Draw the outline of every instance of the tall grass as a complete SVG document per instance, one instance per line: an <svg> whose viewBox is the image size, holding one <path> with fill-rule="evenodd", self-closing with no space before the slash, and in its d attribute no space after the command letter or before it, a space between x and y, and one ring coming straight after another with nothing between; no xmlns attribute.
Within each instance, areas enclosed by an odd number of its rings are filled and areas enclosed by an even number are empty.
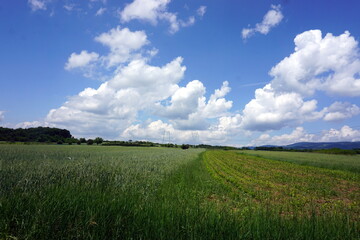
<svg viewBox="0 0 360 240"><path fill-rule="evenodd" d="M0 239L349 239L359 237L357 224L347 214L319 215L315 212L305 217L297 215L283 217L279 211L272 209L272 205L260 205L244 192L220 180L209 167L209 157L215 161L226 152L220 151L212 153L194 149L137 148L89 146L13 146L1 145L0 153ZM222 159L233 159L232 155Z"/></svg>

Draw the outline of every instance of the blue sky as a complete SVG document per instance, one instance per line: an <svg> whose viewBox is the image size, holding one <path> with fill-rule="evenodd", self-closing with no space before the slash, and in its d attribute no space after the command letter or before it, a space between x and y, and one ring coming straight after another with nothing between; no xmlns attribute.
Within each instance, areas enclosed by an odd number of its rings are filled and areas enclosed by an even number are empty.
<svg viewBox="0 0 360 240"><path fill-rule="evenodd" d="M101 137L108 139L167 141L179 143L201 143L235 145L289 144L300 141L360 141L360 57L358 42L360 38L360 2L355 0L343 1L304 1L284 0L280 1L140 0L6 0L0 2L0 79L1 83L0 106L0 125L13 128L22 127L51 126L69 129L75 137Z"/></svg>

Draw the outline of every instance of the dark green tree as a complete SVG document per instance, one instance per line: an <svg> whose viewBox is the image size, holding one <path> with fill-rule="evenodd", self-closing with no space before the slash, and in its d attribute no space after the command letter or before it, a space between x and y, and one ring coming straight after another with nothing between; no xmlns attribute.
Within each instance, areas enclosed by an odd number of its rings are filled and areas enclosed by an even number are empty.
<svg viewBox="0 0 360 240"><path fill-rule="evenodd" d="M96 137L94 141L94 143L96 143L98 145L102 143L103 141L104 140L100 137Z"/></svg>

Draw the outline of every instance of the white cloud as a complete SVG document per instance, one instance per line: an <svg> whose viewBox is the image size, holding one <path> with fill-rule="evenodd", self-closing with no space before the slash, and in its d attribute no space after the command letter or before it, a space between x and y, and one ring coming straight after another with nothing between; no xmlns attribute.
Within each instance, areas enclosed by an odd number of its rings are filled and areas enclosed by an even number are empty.
<svg viewBox="0 0 360 240"><path fill-rule="evenodd" d="M330 106L326 108L323 110L325 114L324 119L326 121L339 121L347 119L360 114L360 109L357 105L346 102L335 102Z"/></svg>
<svg viewBox="0 0 360 240"><path fill-rule="evenodd" d="M360 131L352 128L346 125L339 129L340 130L332 129L328 130L330 131L325 131L323 132L321 138L318 140L321 142L327 142L346 141L360 141Z"/></svg>
<svg viewBox="0 0 360 240"><path fill-rule="evenodd" d="M345 102L336 102L320 111L317 108L317 101L310 98L318 91L333 94L330 88L332 81L328 75L350 72L354 73L352 81L356 81L357 72L355 64L358 60L357 53L352 52L358 50L356 41L346 33L337 37L330 34L323 38L315 31L308 31L295 37L295 52L271 69L270 74L274 79L264 87L256 90L254 98L245 107L241 113L231 113L232 102L225 99L230 90L229 83L225 81L221 87L206 97L206 88L200 80L194 80L180 86L179 82L183 78L186 67L182 65L183 58L179 57L161 67L149 65L149 59L141 55L154 56L158 49L146 49L145 46L150 44L144 31L131 32L128 28L116 27L94 39L109 48L109 54L103 56L95 55L86 59L80 55L87 56L93 54L86 51L73 55L81 60L68 61L67 65L81 67L97 63L108 69L115 66L113 76L97 88L87 88L75 96L71 97L61 107L51 110L46 119L47 123L69 129L76 136L102 136L115 139L120 136L126 139L161 141L165 134L170 135L173 143L191 142L215 144L228 143L241 134L247 134L247 131L265 131L297 126L305 122L317 120L338 121L360 114L358 105ZM270 144L311 140L315 141L345 136L356 136L356 130L343 129L330 131L318 136L306 133L303 128L296 128L292 133L272 137L268 132L255 141L262 142L272 141ZM314 55L317 60L308 65L307 54ZM141 121L150 114L155 120ZM322 51L326 51L321 55L324 59L316 55ZM336 61L340 67L336 68L332 61ZM302 73L306 68L310 72Z"/></svg>
<svg viewBox="0 0 360 240"><path fill-rule="evenodd" d="M317 90L324 91L328 94L332 94L344 96L360 96L360 78L359 80L360 66L359 51L358 42L347 32L338 36L334 36L329 33L323 38L320 30L310 30L296 36L295 41L295 52L281 61L281 62L271 69L270 74L273 78L272 87L278 91L295 91L305 96L310 96Z"/></svg>
<svg viewBox="0 0 360 240"><path fill-rule="evenodd" d="M54 125L46 122L40 121L31 121L33 122L25 121L27 122L22 122L15 125L14 128L28 128L45 127L54 127Z"/></svg>
<svg viewBox="0 0 360 240"><path fill-rule="evenodd" d="M95 15L95 16L99 16L103 15L106 11L107 9L102 7L98 9Z"/></svg>
<svg viewBox="0 0 360 240"><path fill-rule="evenodd" d="M334 36L328 33L323 39L320 30L310 30L296 36L295 40L295 52L272 68L269 74L273 77L272 81L263 88L257 89L255 93L255 98L250 101L245 107L243 111L243 121L241 125L244 129L262 131L280 129L288 126L292 127L307 121L311 121L321 119L328 121L342 120L357 115L359 110L358 106L348 103L336 103L331 106L320 111L317 111L317 102L315 99L309 100L304 100L314 95L316 91L322 91L328 94L334 94L352 97L360 95L360 80L358 76L360 69L359 50L358 45L354 38L347 32L339 36Z"/></svg>
<svg viewBox="0 0 360 240"><path fill-rule="evenodd" d="M124 9L120 13L120 17L123 22L128 22L132 20L140 20L149 22L153 25L157 25L159 20L163 20L167 21L170 25L169 32L173 34L179 31L180 27L187 27L192 25L195 23L195 19L193 16L189 17L187 21L179 20L176 13L171 12L167 11L167 7L171 0L135 0L131 3L126 5Z"/></svg>
<svg viewBox="0 0 360 240"><path fill-rule="evenodd" d="M41 10L45 10L47 9L46 4L48 3L44 0L28 0L28 4L29 4L33 12L34 11Z"/></svg>
<svg viewBox="0 0 360 240"><path fill-rule="evenodd" d="M304 101L300 94L294 92L282 93L278 93L273 89L271 84L267 84L264 88L255 90L255 98L250 101L245 107L243 111L243 121L241 126L245 129L250 130L264 131L267 130L275 130L280 129L286 126L293 126L304 122L318 119L322 117L321 112L316 112L317 102L316 100Z"/></svg>
<svg viewBox="0 0 360 240"><path fill-rule="evenodd" d="M191 113L197 112L201 99L205 93L205 87L199 80L195 80L188 83L186 87L181 87L171 96L170 105L165 107L159 106L158 114L165 117L172 119L187 119Z"/></svg>
<svg viewBox="0 0 360 240"><path fill-rule="evenodd" d="M80 68L88 66L91 63L96 62L99 58L99 54L98 54L94 52L89 53L85 50L80 53L81 54L73 53L72 53L68 59L67 63L65 65L65 69L67 70L71 70L75 68Z"/></svg>
<svg viewBox="0 0 360 240"><path fill-rule="evenodd" d="M296 127L290 134L276 135L271 137L269 134L263 134L259 137L251 142L250 145L254 146L269 145L279 145L279 146L292 144L298 142L313 142L317 140L315 135L306 133L306 132L303 127Z"/></svg>
<svg viewBox="0 0 360 240"><path fill-rule="evenodd" d="M90 0L90 2L102 2L104 4L108 3L107 2L107 0Z"/></svg>
<svg viewBox="0 0 360 240"><path fill-rule="evenodd" d="M150 108L157 102L165 99L172 95L178 88L177 84L183 77L185 69L182 65L182 58L177 58L162 67L150 66L142 59L134 60L124 67L117 70L116 75L110 80L100 85L99 89L87 88L77 95L72 97L59 108L50 110L45 121L68 129L76 135L88 135L93 136L100 135L115 138L136 119L138 111Z"/></svg>
<svg viewBox="0 0 360 240"><path fill-rule="evenodd" d="M66 4L62 7L64 7L64 9L70 12L74 10L75 8L75 4Z"/></svg>
<svg viewBox="0 0 360 240"><path fill-rule="evenodd" d="M197 14L201 17L203 17L205 15L207 8L206 6L200 6L197 10Z"/></svg>
<svg viewBox="0 0 360 240"><path fill-rule="evenodd" d="M257 23L255 27L253 28L243 28L242 33L243 40L244 39L246 39L257 33L257 32L265 35L268 34L271 29L272 28L276 26L282 21L283 17L283 15L281 11L281 6L279 5L271 5L271 9L265 14L261 23Z"/></svg>
<svg viewBox="0 0 360 240"><path fill-rule="evenodd" d="M0 111L0 122L4 120L4 116L5 112L4 111Z"/></svg>
<svg viewBox="0 0 360 240"><path fill-rule="evenodd" d="M151 22L153 25L157 24L157 23L159 16L166 12L166 8L170 0L135 0L131 3L126 5L125 9L120 13L121 19L122 21L127 22L128 22L135 19L143 20Z"/></svg>
<svg viewBox="0 0 360 240"><path fill-rule="evenodd" d="M216 89L214 93L210 97L208 103L203 102L202 107L203 105L202 111L202 115L207 118L215 118L220 117L227 113L227 112L232 106L232 101L227 101L224 97L230 92L231 88L228 85L230 84L226 81L224 81L220 89Z"/></svg>
<svg viewBox="0 0 360 240"><path fill-rule="evenodd" d="M122 28L122 30L119 26L116 28L112 28L109 32L103 33L96 37L95 40L110 48L110 52L108 56L104 57L104 61L107 63L108 67L112 67L119 64L119 63L123 63L128 61L132 58L134 53L139 50L145 45L149 44L146 33L143 31L136 31L132 32L127 28Z"/></svg>
<svg viewBox="0 0 360 240"><path fill-rule="evenodd" d="M171 97L169 105L164 106L158 103L155 114L169 119L176 129L187 130L202 130L207 129L210 125L208 119L218 118L228 114L228 110L232 107L232 101L228 101L223 97L231 90L228 86L228 82L224 82L221 88L216 90L214 94L211 95L207 102L205 95L206 90L203 84L199 80L194 80L189 82L186 87L179 88Z"/></svg>
<svg viewBox="0 0 360 240"><path fill-rule="evenodd" d="M307 133L303 127L298 127L289 134L271 136L268 134L263 134L259 137L251 142L249 145L255 146L268 145L268 144L273 145L287 145L299 142L328 142L351 141L360 141L360 131L352 128L346 125L339 129L335 129L325 130L318 134Z"/></svg>
<svg viewBox="0 0 360 240"><path fill-rule="evenodd" d="M170 123L166 123L161 120L150 122L145 122L141 124L134 124L125 129L121 136L121 137L125 139L144 140L158 142L162 142L183 143L198 144L202 143L209 144L218 144L225 143L229 140L232 133L229 131L220 128L219 125L213 125L206 129L202 130L181 130L177 129Z"/></svg>

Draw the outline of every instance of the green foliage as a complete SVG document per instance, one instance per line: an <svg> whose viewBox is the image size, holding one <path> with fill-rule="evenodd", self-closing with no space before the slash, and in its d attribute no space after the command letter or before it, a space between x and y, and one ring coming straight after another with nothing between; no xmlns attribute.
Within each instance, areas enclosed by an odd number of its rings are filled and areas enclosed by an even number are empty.
<svg viewBox="0 0 360 240"><path fill-rule="evenodd" d="M355 150L348 150L336 148L330 148L332 149L327 149L317 150L313 152L322 153L329 154L346 155L356 155L357 153L357 151Z"/></svg>
<svg viewBox="0 0 360 240"><path fill-rule="evenodd" d="M181 148L185 150L185 149L189 149L190 146L187 144L183 144L182 143Z"/></svg>
<svg viewBox="0 0 360 240"><path fill-rule="evenodd" d="M130 141L106 141L101 145L106 146L123 146L140 147L150 147L159 146L161 145L152 142L146 141L134 141L128 140Z"/></svg>
<svg viewBox="0 0 360 240"><path fill-rule="evenodd" d="M15 141L24 142L51 142L66 141L64 140L72 137L69 131L65 129L52 128L46 127L42 127L23 129L21 128L17 129L13 129L0 127L0 141L4 141L17 142Z"/></svg>
<svg viewBox="0 0 360 240"><path fill-rule="evenodd" d="M94 144L95 143L98 145L102 143L103 141L104 140L100 137L96 137L94 140Z"/></svg>
<svg viewBox="0 0 360 240"><path fill-rule="evenodd" d="M93 145L94 141L95 140L89 139L88 139L86 143L88 144L86 145Z"/></svg>
<svg viewBox="0 0 360 240"><path fill-rule="evenodd" d="M221 150L235 150L239 148L228 146L216 146L204 144L200 144L193 147L200 148L211 149L216 150L214 149Z"/></svg>

